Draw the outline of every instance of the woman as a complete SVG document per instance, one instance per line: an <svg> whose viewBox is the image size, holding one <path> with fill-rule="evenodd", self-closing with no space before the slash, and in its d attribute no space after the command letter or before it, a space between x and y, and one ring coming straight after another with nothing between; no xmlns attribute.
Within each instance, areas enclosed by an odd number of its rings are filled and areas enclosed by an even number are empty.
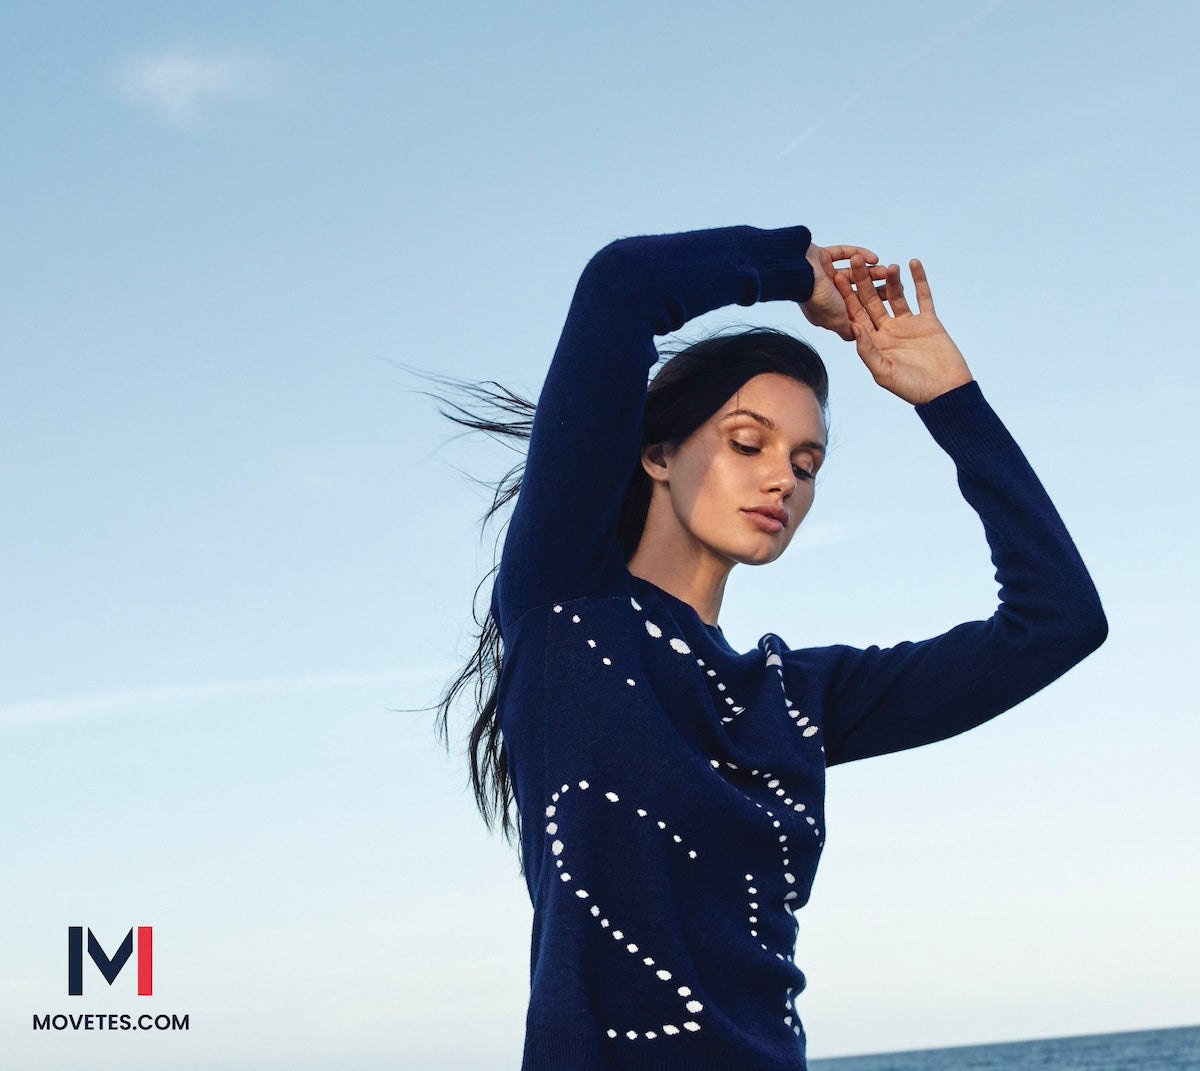
<svg viewBox="0 0 1200 1071"><path fill-rule="evenodd" d="M804 1034L793 1002L805 980L793 961L796 910L806 903L824 839L824 775L828 765L917 746L962 732L1023 701L1100 646L1108 628L1095 589L1053 506L937 319L923 268L911 261L919 311L907 305L896 266L882 267L867 249L813 246L807 228L732 228L614 241L583 272L533 420L524 472L492 593L491 619L503 640L497 688L482 708L472 739L474 786L485 816L517 805L524 870L534 909L530 995L523 1069L804 1069ZM878 383L910 404L957 467L961 491L983 520L1002 592L996 614L924 641L863 650L845 646L793 650L770 632L745 654L730 648L717 622L727 579L735 563L764 564L781 556L809 508L826 445L825 368L810 347L775 331L758 331L704 341L669 360L647 393L646 374L658 357L652 340L715 308L776 299L797 301L810 321L851 340ZM442 709L475 671L486 680L486 642L448 693Z"/></svg>

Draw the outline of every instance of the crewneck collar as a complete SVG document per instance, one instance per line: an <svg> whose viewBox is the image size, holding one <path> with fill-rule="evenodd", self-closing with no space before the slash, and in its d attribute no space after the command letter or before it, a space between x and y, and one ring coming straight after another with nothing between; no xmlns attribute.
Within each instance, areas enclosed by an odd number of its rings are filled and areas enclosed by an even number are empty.
<svg viewBox="0 0 1200 1071"><path fill-rule="evenodd" d="M699 625L711 636L728 647L728 641L720 625L705 622L693 606L650 581L629 572L630 579L633 583L640 584L650 589L678 613Z"/></svg>

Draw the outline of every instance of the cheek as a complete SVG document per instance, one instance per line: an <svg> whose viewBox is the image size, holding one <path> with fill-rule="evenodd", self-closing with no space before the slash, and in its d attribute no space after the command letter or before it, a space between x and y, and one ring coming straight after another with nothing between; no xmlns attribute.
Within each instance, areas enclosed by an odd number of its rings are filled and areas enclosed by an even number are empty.
<svg viewBox="0 0 1200 1071"><path fill-rule="evenodd" d="M796 530L804 520L814 504L815 488L812 483L806 483L797 487L788 504L791 515L790 527L794 536Z"/></svg>
<svg viewBox="0 0 1200 1071"><path fill-rule="evenodd" d="M691 456L686 459L677 459L669 486L670 499L676 516L687 526L693 526L712 511L712 502L717 495L714 488L714 475L710 466L706 465L703 458Z"/></svg>
<svg viewBox="0 0 1200 1071"><path fill-rule="evenodd" d="M722 501L734 493L732 485L732 475L719 454L698 451L689 458L683 474L682 486L683 496L694 510L704 511L717 508Z"/></svg>

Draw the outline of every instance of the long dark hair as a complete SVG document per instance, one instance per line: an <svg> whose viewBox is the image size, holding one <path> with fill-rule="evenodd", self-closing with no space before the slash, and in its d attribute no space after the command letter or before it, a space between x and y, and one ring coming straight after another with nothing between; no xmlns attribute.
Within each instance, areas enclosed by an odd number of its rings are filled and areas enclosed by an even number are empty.
<svg viewBox="0 0 1200 1071"><path fill-rule="evenodd" d="M647 386L642 446L661 443L678 446L720 409L748 380L762 373L781 373L809 387L827 415L829 381L822 359L807 343L774 328L752 328L714 335L673 352ZM488 829L498 824L507 840L519 839L519 817L515 809L507 755L497 715L497 688L503 660L503 643L487 599L485 613L478 612L479 595L499 567L497 562L476 588L472 611L477 630L475 650L437 703L436 727L439 738L449 747L449 713L461 694L472 689L476 716L467 743L471 784L478 807ZM530 437L536 405L493 380L475 384L441 374L409 369L464 396L465 403L425 390L447 408L438 407L441 415L470 430L482 432L510 447ZM631 471L618 522L618 538L626 562L634 555L643 531L650 502L652 482L639 461ZM482 528L519 493L524 466L523 459L492 485L493 501L481 520Z"/></svg>

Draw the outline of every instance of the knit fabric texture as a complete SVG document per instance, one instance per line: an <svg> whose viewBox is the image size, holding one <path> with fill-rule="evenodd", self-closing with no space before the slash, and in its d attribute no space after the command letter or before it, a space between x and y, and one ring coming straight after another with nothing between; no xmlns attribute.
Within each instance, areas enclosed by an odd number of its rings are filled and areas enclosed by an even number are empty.
<svg viewBox="0 0 1200 1071"><path fill-rule="evenodd" d="M688 604L628 571L615 534L620 503L640 454L647 373L658 358L653 339L712 309L769 300L805 301L813 290L806 228L732 228L618 240L596 254L581 277L537 407L522 487L509 527L491 602L504 644L497 707L520 816L525 873L534 911L524 1071L803 1071L806 1039L794 1001L806 982L793 960L797 911L807 902L825 837L824 788L826 766L939 741L986 721L1043 688L1104 642L1107 626L1095 588L1058 514L1028 463L973 381L915 408L920 419L957 468L960 491L983 523L999 588L999 606L990 618L961 624L940 636L887 648L838 646L794 650L769 632L748 652L738 652Z"/></svg>

